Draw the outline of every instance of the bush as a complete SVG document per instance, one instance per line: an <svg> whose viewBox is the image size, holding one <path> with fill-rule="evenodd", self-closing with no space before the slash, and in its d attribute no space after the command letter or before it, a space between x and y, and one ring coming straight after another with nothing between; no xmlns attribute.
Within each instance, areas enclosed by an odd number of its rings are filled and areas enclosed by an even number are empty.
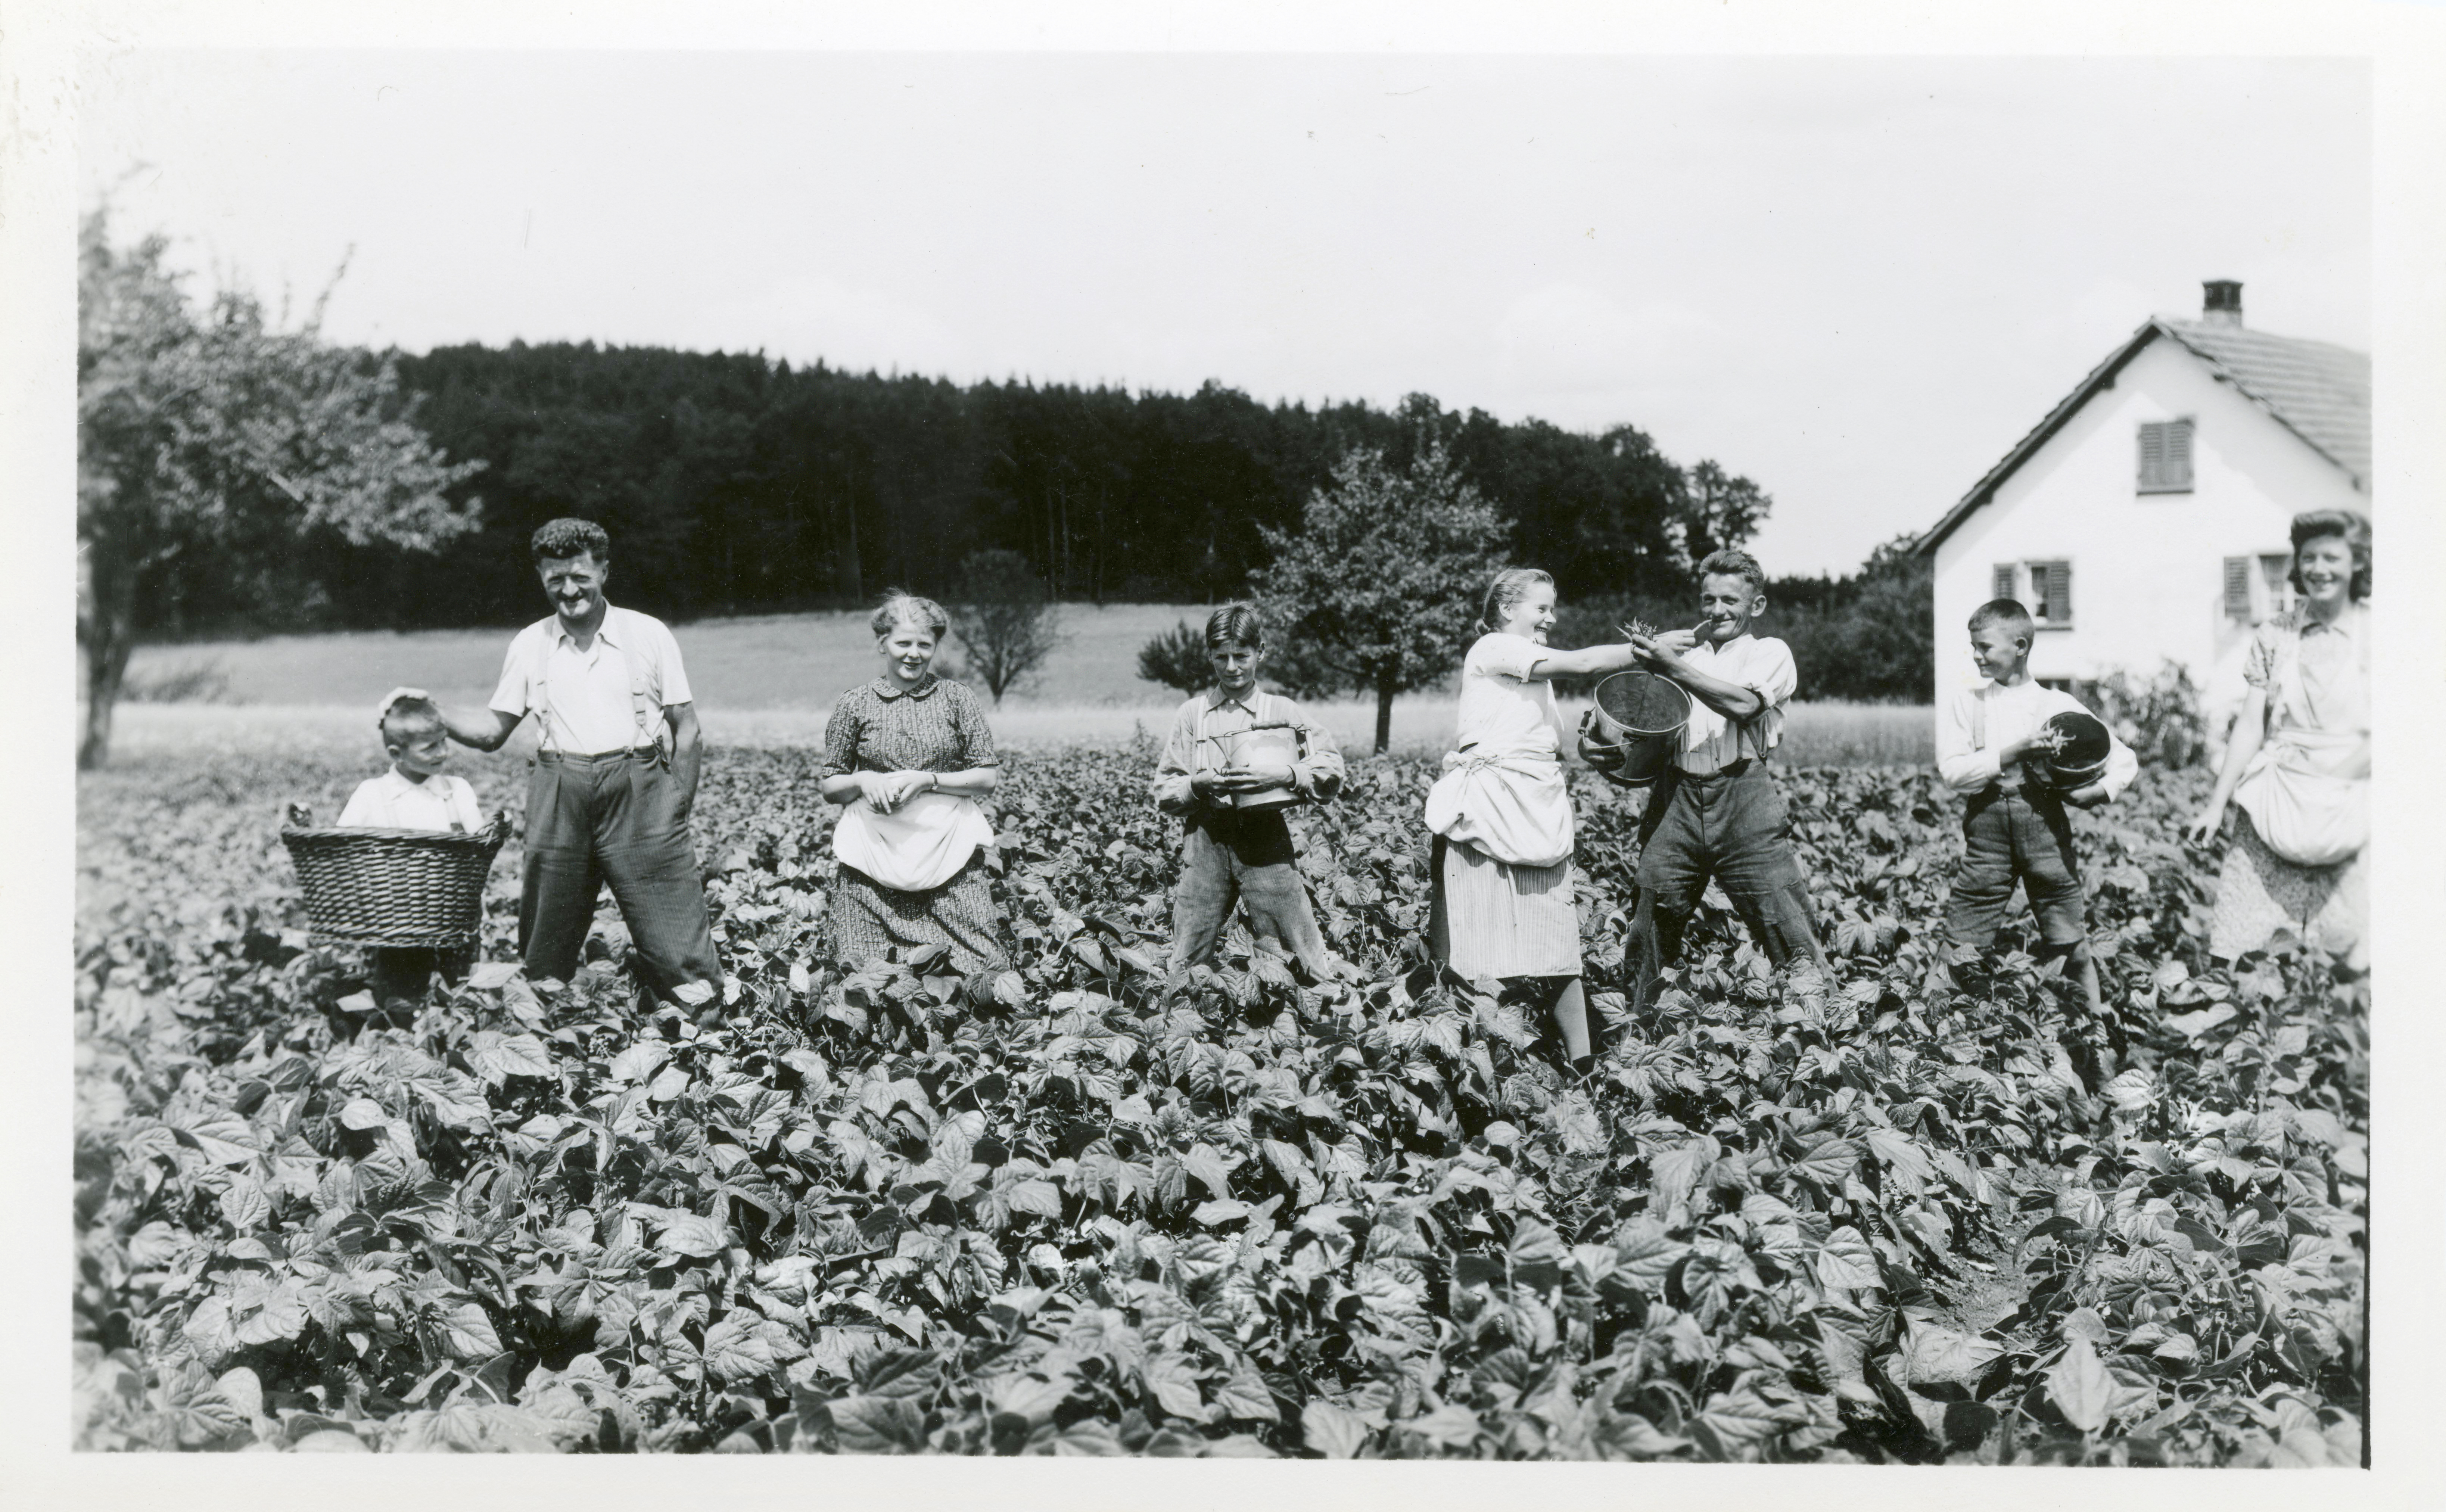
<svg viewBox="0 0 2446 1512"><path fill-rule="evenodd" d="M2144 762L2177 769L2192 766L2205 759L2209 746L2207 725L2198 691L2185 667L2168 659L2154 677L2144 682L2122 669L2111 669L2103 677L2079 682L2074 691Z"/></svg>
<svg viewBox="0 0 2446 1512"><path fill-rule="evenodd" d="M1138 677L1173 689L1185 696L1194 695L1213 684L1214 676L1202 633L1184 621L1148 640L1138 653Z"/></svg>
<svg viewBox="0 0 2446 1512"><path fill-rule="evenodd" d="M1783 638L1792 650L1798 671L1800 699L1925 703L1929 698L1933 683L1932 560L1912 552L1907 540L1878 546L1857 575L1841 578L1786 578L1770 582L1760 633Z"/></svg>

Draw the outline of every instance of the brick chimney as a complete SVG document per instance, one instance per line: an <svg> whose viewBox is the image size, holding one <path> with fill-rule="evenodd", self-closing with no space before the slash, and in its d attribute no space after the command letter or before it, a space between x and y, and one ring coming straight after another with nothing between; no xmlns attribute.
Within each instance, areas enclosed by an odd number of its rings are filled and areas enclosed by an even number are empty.
<svg viewBox="0 0 2446 1512"><path fill-rule="evenodd" d="M2206 280L2204 286L2203 323L2239 327L2243 324L2242 304L2242 283L2232 280Z"/></svg>

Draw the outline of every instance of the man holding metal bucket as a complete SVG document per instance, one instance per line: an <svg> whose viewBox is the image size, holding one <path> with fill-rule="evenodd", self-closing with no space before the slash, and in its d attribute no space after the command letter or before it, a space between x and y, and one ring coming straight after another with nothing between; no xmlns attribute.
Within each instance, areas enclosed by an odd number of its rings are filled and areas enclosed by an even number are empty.
<svg viewBox="0 0 2446 1512"><path fill-rule="evenodd" d="M1583 731L1583 753L1594 765L1634 784L1652 773L1655 785L1641 822L1632 940L1635 1004L1644 1008L1663 969L1678 958L1683 932L1709 880L1719 883L1770 960L1778 967L1803 961L1825 968L1803 877L1788 840L1786 803L1765 769L1797 683L1795 662L1784 641L1752 634L1752 622L1765 610L1764 575L1756 559L1737 549L1714 552L1700 564L1702 621L1691 630L1631 635L1643 670L1688 696L1686 719L1676 728L1655 714L1665 690L1654 685L1600 690L1599 709L1617 709Z"/></svg>

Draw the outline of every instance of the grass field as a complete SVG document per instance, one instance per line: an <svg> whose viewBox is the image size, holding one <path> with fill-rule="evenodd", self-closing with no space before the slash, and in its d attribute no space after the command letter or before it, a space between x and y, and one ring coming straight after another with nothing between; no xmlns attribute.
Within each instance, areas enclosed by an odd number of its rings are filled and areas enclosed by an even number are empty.
<svg viewBox="0 0 2446 1512"><path fill-rule="evenodd" d="M406 633L348 633L140 648L128 671L131 683L159 685L195 672L218 673L218 701L269 706L369 705L391 686L423 686L445 703L481 703L493 690L512 633L507 628ZM675 627L698 705L706 709L819 709L845 689L875 675L874 643L864 614L831 613L708 619ZM1064 605L1061 611L1062 643L1037 679L1009 694L1009 707L1161 708L1173 699L1169 690L1137 677L1137 652L1148 639L1182 619L1202 623L1205 606Z"/></svg>
<svg viewBox="0 0 2446 1512"><path fill-rule="evenodd" d="M131 683L183 692L183 701L122 703L113 752L121 760L198 753L365 749L373 760L369 708L391 686L423 686L447 705L478 706L490 697L510 632L495 629L401 633L357 633L142 648L130 665ZM729 746L770 747L818 743L833 698L875 673L873 644L862 614L810 614L700 621L679 629L688 672L709 740ZM1146 640L1178 621L1201 622L1204 606L1073 605L1063 608L1063 641L1038 680L1011 693L992 716L998 740L1018 750L1128 741L1141 728L1159 739L1177 695L1137 676L1137 652ZM1831 704L1795 705L1779 756L1791 765L1923 765L1932 759L1932 725L1926 707ZM1450 744L1455 713L1451 696L1428 692L1396 702L1392 747L1404 754L1439 751ZM1318 706L1318 714L1353 754L1371 748L1374 705L1348 700ZM1585 702L1564 701L1574 723Z"/></svg>

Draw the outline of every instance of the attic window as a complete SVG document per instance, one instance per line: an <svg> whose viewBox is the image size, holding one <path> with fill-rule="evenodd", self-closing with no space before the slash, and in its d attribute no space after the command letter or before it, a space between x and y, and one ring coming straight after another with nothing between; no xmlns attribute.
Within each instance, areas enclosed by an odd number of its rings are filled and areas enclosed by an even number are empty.
<svg viewBox="0 0 2446 1512"><path fill-rule="evenodd" d="M2137 491L2142 494L2192 492L2193 485L2192 452L2193 422L2187 418L2161 422L2144 422L2139 425Z"/></svg>

